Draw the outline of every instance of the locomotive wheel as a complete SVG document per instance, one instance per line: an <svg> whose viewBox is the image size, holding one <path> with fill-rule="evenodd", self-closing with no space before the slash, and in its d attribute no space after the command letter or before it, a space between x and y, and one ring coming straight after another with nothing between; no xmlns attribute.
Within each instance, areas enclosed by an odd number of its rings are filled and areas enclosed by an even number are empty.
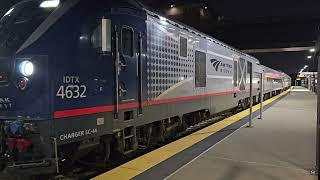
<svg viewBox="0 0 320 180"><path fill-rule="evenodd" d="M111 152L111 148L110 141L106 140L103 140L99 146L100 147L96 149L97 154L96 159L98 161L103 161L103 163L107 163L109 161Z"/></svg>
<svg viewBox="0 0 320 180"><path fill-rule="evenodd" d="M103 158L104 162L108 162L109 158L110 158L111 150L110 142L108 141L104 141L103 145L104 147L104 153L103 151L104 155L104 160Z"/></svg>
<svg viewBox="0 0 320 180"><path fill-rule="evenodd" d="M201 122L202 118L201 120L201 112L196 112L193 114L193 118L194 122L192 123L196 124L200 122Z"/></svg>

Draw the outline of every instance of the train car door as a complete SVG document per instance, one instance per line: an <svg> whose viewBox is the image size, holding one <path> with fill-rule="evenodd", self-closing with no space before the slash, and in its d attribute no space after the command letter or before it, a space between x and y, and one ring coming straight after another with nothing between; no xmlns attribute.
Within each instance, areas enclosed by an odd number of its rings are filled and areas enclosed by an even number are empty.
<svg viewBox="0 0 320 180"><path fill-rule="evenodd" d="M239 59L238 57L234 57L233 62L233 91L237 91L238 89L238 59ZM236 94L234 94L234 97L236 97Z"/></svg>
<svg viewBox="0 0 320 180"><path fill-rule="evenodd" d="M143 58L142 54L145 52L144 46L143 46L145 39L143 35L146 31L145 18L143 15L135 14L136 12L130 9L120 9L119 13L115 12L115 18L113 18L113 22L115 31L116 51L115 68L115 83L116 107L116 111L118 111L122 104L130 105L130 107L137 107L138 111L138 115L142 113L143 90L142 85L143 78L142 74Z"/></svg>

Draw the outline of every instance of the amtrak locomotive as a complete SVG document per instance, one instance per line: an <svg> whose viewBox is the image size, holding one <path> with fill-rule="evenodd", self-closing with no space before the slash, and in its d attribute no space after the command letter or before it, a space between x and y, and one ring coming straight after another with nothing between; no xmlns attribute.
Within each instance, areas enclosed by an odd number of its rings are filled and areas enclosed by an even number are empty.
<svg viewBox="0 0 320 180"><path fill-rule="evenodd" d="M73 162L90 154L96 154L98 161L109 162L116 154L124 155L132 153L140 147L146 147L157 142L172 138L176 134L212 115L239 107L246 107L249 103L249 80L252 75L254 101L258 103L260 77L263 72L264 97L268 98L290 87L291 79L285 74L261 65L258 60L194 29L167 19L147 9L139 3L133 0L104 1L72 0L25 0L12 7L0 20L0 155L1 172L24 174L31 173L35 174L60 172L65 163Z"/></svg>

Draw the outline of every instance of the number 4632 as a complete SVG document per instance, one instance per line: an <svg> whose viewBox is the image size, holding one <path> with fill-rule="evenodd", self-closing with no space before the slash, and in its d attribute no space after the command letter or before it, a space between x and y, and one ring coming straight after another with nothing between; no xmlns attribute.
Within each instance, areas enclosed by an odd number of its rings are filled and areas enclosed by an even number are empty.
<svg viewBox="0 0 320 180"><path fill-rule="evenodd" d="M61 99L71 99L86 98L86 89L87 89L85 85L70 85L66 86L60 86L60 87L56 95L57 97L61 97Z"/></svg>

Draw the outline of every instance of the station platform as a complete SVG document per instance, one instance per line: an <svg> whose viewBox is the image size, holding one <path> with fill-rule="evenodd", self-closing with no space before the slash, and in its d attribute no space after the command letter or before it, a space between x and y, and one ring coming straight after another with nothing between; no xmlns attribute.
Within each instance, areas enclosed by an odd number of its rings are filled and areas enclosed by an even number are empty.
<svg viewBox="0 0 320 180"><path fill-rule="evenodd" d="M264 102L264 111L262 119L258 119L259 105L253 107L254 114L253 127L247 127L248 121L248 110L243 111L212 125L151 152L92 179L117 179L155 180L159 179L180 180L208 179L217 180L296 180L314 180L318 178L310 174L310 170L314 168L315 164L316 148L316 95L304 88L300 87L293 87L293 88Z"/></svg>

